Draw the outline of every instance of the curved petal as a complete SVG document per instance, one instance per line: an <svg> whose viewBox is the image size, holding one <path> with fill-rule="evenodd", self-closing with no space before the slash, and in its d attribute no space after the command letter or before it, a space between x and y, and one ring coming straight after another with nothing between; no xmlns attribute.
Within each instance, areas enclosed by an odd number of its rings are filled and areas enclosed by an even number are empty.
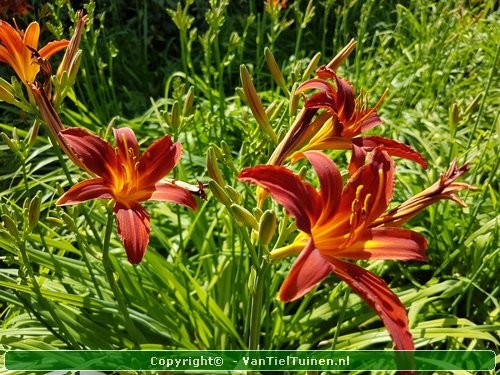
<svg viewBox="0 0 500 375"><path fill-rule="evenodd" d="M165 201L180 204L191 208L195 211L197 207L197 203L192 194L189 190L173 184L166 182L160 182L155 185L155 189L152 194L149 200Z"/></svg>
<svg viewBox="0 0 500 375"><path fill-rule="evenodd" d="M122 163L125 161L129 161L133 164L138 161L139 157L139 146L135 134L132 129L126 127L117 129L113 129L116 145L118 156Z"/></svg>
<svg viewBox="0 0 500 375"><path fill-rule="evenodd" d="M384 280L362 268L354 264L332 257L326 257L332 266L332 272L345 282L362 298L366 301L375 312L379 315L392 338L395 350L414 350L415 348L409 328L408 320L405 307L394 293L389 288Z"/></svg>
<svg viewBox="0 0 500 375"><path fill-rule="evenodd" d="M285 280L279 289L278 300L285 302L289 302L297 299L303 296L331 273L332 269L331 265L326 261L315 247L311 238L306 246L302 251L293 264Z"/></svg>
<svg viewBox="0 0 500 375"><path fill-rule="evenodd" d="M116 216L119 236L124 245L128 259L131 264L137 264L141 262L146 252L150 234L150 217L146 210L139 204L129 208L116 204L114 208L114 212Z"/></svg>
<svg viewBox="0 0 500 375"><path fill-rule="evenodd" d="M40 32L40 27L38 23L36 22L31 22L26 29L24 33L23 43L33 49L38 50L38 44ZM31 56L31 52L28 51Z"/></svg>
<svg viewBox="0 0 500 375"><path fill-rule="evenodd" d="M112 191L109 186L105 183L103 178L95 178L93 179L86 180L76 184L72 187L64 194L60 197L56 203L58 205L70 205L75 204L89 200L94 199L113 199Z"/></svg>
<svg viewBox="0 0 500 375"><path fill-rule="evenodd" d="M26 66L30 60L24 60L23 55L23 50L26 49L20 35L17 30L13 28L10 24L0 19L0 45L5 48L2 51L2 59L9 63L19 77L24 81L25 79L25 72Z"/></svg>
<svg viewBox="0 0 500 375"><path fill-rule="evenodd" d="M170 136L164 136L149 146L142 155L139 160L139 177L142 185L153 185L171 171L179 161L181 157L182 148L179 142L173 143Z"/></svg>
<svg viewBox="0 0 500 375"><path fill-rule="evenodd" d="M366 230L356 241L347 248L339 249L331 249L333 255L342 258L361 260L362 259L382 259L405 260L413 260L426 261L425 251L427 247L427 240L420 234L408 229L400 228L386 227L384 228L374 228ZM322 252L328 252L330 249L321 249Z"/></svg>
<svg viewBox="0 0 500 375"><path fill-rule="evenodd" d="M284 206L290 216L296 219L298 228L306 233L310 233L312 225L315 223L321 211L321 200L320 196L314 188L289 170L280 166L266 165L243 169L238 178L242 181L251 183L259 186L267 190L277 202Z"/></svg>
<svg viewBox="0 0 500 375"><path fill-rule="evenodd" d="M315 78L308 80L303 83L296 89L295 93L296 95L310 89L318 89L325 93L326 94L328 94L333 97L334 91L335 93L333 86L328 82L323 79Z"/></svg>
<svg viewBox="0 0 500 375"><path fill-rule="evenodd" d="M331 112L332 113L336 113L337 109L334 97L333 96L323 92L321 92L313 95L306 100L304 106L309 109L318 109L322 108L327 110L330 116L332 116Z"/></svg>
<svg viewBox="0 0 500 375"><path fill-rule="evenodd" d="M108 143L99 137L90 133L82 128L68 128L60 132L61 136L67 144L73 151L76 155L89 170L97 175L107 179L111 178L113 174L121 174L121 167L118 162L114 148Z"/></svg>
<svg viewBox="0 0 500 375"><path fill-rule="evenodd" d="M65 48L66 48L69 43L69 41L65 39L61 40L55 41L52 41L48 43L38 51L40 55L41 56L46 59L49 59L51 56Z"/></svg>
<svg viewBox="0 0 500 375"><path fill-rule="evenodd" d="M367 152L361 147L358 146L354 143L351 144L351 149L352 153L351 155L351 159L348 166L348 170L351 175L352 175L360 168L365 164Z"/></svg>
<svg viewBox="0 0 500 375"><path fill-rule="evenodd" d="M387 153L392 156L401 157L419 163L425 170L427 167L427 163L424 157L419 153L412 148L402 143L389 139L377 136L366 136L364 137L357 137L352 139L353 144L357 146L362 148L367 151L370 151L377 147L382 146Z"/></svg>
<svg viewBox="0 0 500 375"><path fill-rule="evenodd" d="M337 113L341 122L342 122L344 126L348 125L349 121L353 115L355 108L355 94L354 89L350 83L346 80L342 78L335 74L335 79L337 87L336 103L337 109Z"/></svg>
<svg viewBox="0 0 500 375"><path fill-rule="evenodd" d="M320 219L318 221L318 225L320 225L322 221L330 219L335 213L339 206L341 193L343 188L343 181L339 170L336 164L325 154L317 151L309 151L304 153L307 158L313 167L318 177L320 185L320 194L322 202L322 210Z"/></svg>

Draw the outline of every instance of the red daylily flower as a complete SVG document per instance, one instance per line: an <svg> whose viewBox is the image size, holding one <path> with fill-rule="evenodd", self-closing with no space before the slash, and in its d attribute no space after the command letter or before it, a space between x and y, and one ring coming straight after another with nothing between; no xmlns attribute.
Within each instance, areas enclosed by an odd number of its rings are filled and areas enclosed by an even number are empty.
<svg viewBox="0 0 500 375"><path fill-rule="evenodd" d="M397 297L388 287L384 280L362 268L343 259L361 260L374 259L425 260L426 239L421 235L411 230L397 227L379 227L373 224L387 208L392 196L394 179L394 162L385 151L377 147L372 153L369 162L354 173L343 189L341 175L336 165L323 152L309 151L302 154L310 161L319 178L320 192L316 191L312 186L284 167L267 165L244 169L239 176L240 180L258 185L268 191L277 202L284 206L290 216L294 217L301 232L292 244L273 251L270 256L277 258L300 252L280 289L278 298L285 302L299 299L332 272L344 281L373 308L383 321L394 342L395 350L413 350L414 346L410 332L405 308Z"/></svg>
<svg viewBox="0 0 500 375"><path fill-rule="evenodd" d="M0 20L0 62L4 62L10 65L25 85L34 81L41 68L40 62L48 60L52 55L66 47L70 43L66 40L53 41L38 50L38 43L40 31L40 25L36 22L30 23L24 33L14 28L7 22Z"/></svg>
<svg viewBox="0 0 500 375"><path fill-rule="evenodd" d="M137 264L143 259L149 241L150 229L150 218L146 210L139 203L150 200L174 202L195 209L198 205L189 190L172 181L160 180L173 169L180 159L182 150L179 142L173 143L170 136L164 136L148 147L144 153L140 154L138 142L132 129L128 128L113 129L117 147L112 146L107 142L81 128L67 128L60 133L65 142L81 160L87 170L98 176L78 183L71 188L57 201L57 205L68 205L75 204L92 199L110 199L114 201L114 211L117 221L118 233L124 245L130 263Z"/></svg>
<svg viewBox="0 0 500 375"><path fill-rule="evenodd" d="M281 164L290 154L293 161L299 157L300 153L309 150L340 149L353 149L349 170L351 174L364 164L367 153L372 151L375 147L383 146L387 153L393 156L402 157L416 162L426 168L427 164L423 156L408 146L396 141L376 136L360 136L360 134L382 123L376 111L384 96L379 101L373 108L368 108L366 97L361 95L356 98L352 85L346 80L340 77L330 68L323 66L316 71L317 77L307 81L298 87L296 95L312 89L320 90L305 101L305 110L293 125L292 130L284 139L271 159L273 164ZM327 110L314 118L320 109ZM335 85L331 84L327 79L333 80Z"/></svg>

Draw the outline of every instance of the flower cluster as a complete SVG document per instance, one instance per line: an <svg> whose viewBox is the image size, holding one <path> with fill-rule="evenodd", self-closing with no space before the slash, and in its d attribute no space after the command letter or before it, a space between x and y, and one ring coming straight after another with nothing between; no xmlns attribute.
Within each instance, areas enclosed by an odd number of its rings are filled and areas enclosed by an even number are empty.
<svg viewBox="0 0 500 375"><path fill-rule="evenodd" d="M0 80L0 99L15 105L26 111L31 111L45 122L53 139L64 153L79 167L91 175L91 178L78 183L71 188L57 201L57 205L72 205L92 199L109 199L114 202L113 209L116 218L119 236L123 243L130 263L135 264L140 263L146 252L150 234L150 216L140 203L149 200L166 201L186 206L194 210L198 207L194 195L204 198L203 185L197 186L174 180L164 178L176 165L180 160L182 149L180 142L173 142L171 137L167 135L154 142L141 155L138 142L132 129L126 127L113 130L116 142L116 147L111 146L108 142L80 127L67 128L63 125L56 108L74 83L81 59L80 41L87 19L83 12L78 11L74 35L70 40L50 41L45 47L37 48L41 28L37 22L30 23L24 32L0 19L0 61L11 66L25 87L28 97L27 101L8 81ZM52 67L49 61L50 56L67 48L56 74L52 76ZM58 82L53 93L52 81Z"/></svg>
<svg viewBox="0 0 500 375"><path fill-rule="evenodd" d="M455 193L472 186L454 181L469 169L466 165L457 168L455 161L437 183L393 209L387 210L393 195L396 168L393 157L402 157L416 162L426 169L427 163L423 156L409 146L393 140L363 133L381 123L377 110L383 98L373 107L368 106L366 96L355 97L353 86L331 68L346 58L345 54L316 71L316 77L303 82L294 93L298 96L315 89L305 100L304 106L288 132L277 146L267 165L260 165L243 169L239 175L239 180L259 186L257 197L258 206L263 206L263 200L270 194L296 222L299 232L293 241L285 246L273 249L270 254L272 260L298 254L279 291L278 298L285 302L293 301L303 296L332 273L345 282L379 315L393 339L395 349L412 351L415 347L409 329L405 307L383 279L351 262L353 260L379 260L386 259L426 261L427 241L420 233L400 227L424 208L440 199L450 199L464 205ZM305 158L311 164L318 178L320 191L284 165L288 159L293 163ZM348 167L349 177L344 185L338 166L321 149L352 150Z"/></svg>

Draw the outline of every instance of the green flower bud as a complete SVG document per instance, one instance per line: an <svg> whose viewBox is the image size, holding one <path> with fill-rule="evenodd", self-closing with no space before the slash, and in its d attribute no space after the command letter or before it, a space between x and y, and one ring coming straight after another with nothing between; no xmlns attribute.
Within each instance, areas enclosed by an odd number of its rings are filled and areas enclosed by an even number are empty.
<svg viewBox="0 0 500 375"><path fill-rule="evenodd" d="M278 85L288 97L290 94L283 76L281 71L270 49L266 47L264 51L265 55L266 62L269 70L270 70L271 74Z"/></svg>
<svg viewBox="0 0 500 375"><path fill-rule="evenodd" d="M207 153L206 162L208 174L211 179L217 182L220 186L225 185L225 182L223 178L217 162L217 158L216 153L213 147L211 145L208 149Z"/></svg>
<svg viewBox="0 0 500 375"><path fill-rule="evenodd" d="M194 100L194 86L191 86L189 89L187 94L186 95L183 107L183 112L182 110L183 116L188 116L191 110Z"/></svg>
<svg viewBox="0 0 500 375"><path fill-rule="evenodd" d="M263 245L268 245L272 239L275 232L276 226L276 215L274 211L270 210L266 210L260 219L259 224L259 242Z"/></svg>
<svg viewBox="0 0 500 375"><path fill-rule="evenodd" d="M30 200L28 208L28 227L27 229L28 233L32 233L31 232L38 222L40 213L41 201L41 193L37 191L37 194Z"/></svg>
<svg viewBox="0 0 500 375"><path fill-rule="evenodd" d="M232 201L238 204L240 204L241 200L240 192L239 194L232 186L226 185L225 184L224 189Z"/></svg>
<svg viewBox="0 0 500 375"><path fill-rule="evenodd" d="M210 180L208 183L208 186L212 193L218 201L225 205L225 206L229 208L231 206L232 202L230 198L223 188L214 180Z"/></svg>
<svg viewBox="0 0 500 375"><path fill-rule="evenodd" d="M257 221L251 212L250 212L245 208L237 204L231 204L230 209L235 218L242 223L251 226L254 230L258 230L259 225Z"/></svg>
<svg viewBox="0 0 500 375"><path fill-rule="evenodd" d="M4 226L7 231L10 235L16 239L20 238L19 237L19 232L16 224L12 217L6 214L2 214L1 216L3 221Z"/></svg>

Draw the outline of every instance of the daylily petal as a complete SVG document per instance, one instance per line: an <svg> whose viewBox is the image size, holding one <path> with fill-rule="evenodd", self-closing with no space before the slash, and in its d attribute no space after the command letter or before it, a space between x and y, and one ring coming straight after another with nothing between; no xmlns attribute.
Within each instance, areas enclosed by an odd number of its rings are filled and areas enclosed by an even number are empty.
<svg viewBox="0 0 500 375"><path fill-rule="evenodd" d="M136 136L132 129L126 127L122 127L124 128L113 129L119 160L123 162L128 161L134 164L138 161L139 157L139 147Z"/></svg>
<svg viewBox="0 0 500 375"><path fill-rule="evenodd" d="M191 192L186 189L168 182L160 182L155 184L155 188L149 200L168 201L167 202L177 203L191 208L195 211L197 207L197 203L193 196Z"/></svg>
<svg viewBox="0 0 500 375"><path fill-rule="evenodd" d="M65 39L61 40L55 41L52 41L48 43L38 51L41 57L48 59L53 55L58 52L65 48L66 48L69 43L69 41Z"/></svg>
<svg viewBox="0 0 500 375"><path fill-rule="evenodd" d="M296 219L298 228L306 233L310 233L311 227L316 221L319 215L321 208L321 198L314 188L289 170L283 167L266 165L243 169L239 176L239 180L255 184L267 190L273 197L278 202L285 207L289 215Z"/></svg>
<svg viewBox="0 0 500 375"><path fill-rule="evenodd" d="M141 262L145 254L149 240L150 232L150 217L146 210L139 204L129 208L116 204L114 208L114 212L116 216L119 236L123 243L127 254L128 259L131 264L137 264Z"/></svg>
<svg viewBox="0 0 500 375"><path fill-rule="evenodd" d="M309 151L304 153L307 158L313 167L318 177L320 185L320 194L322 202L322 207L321 216L317 224L320 225L323 220L327 220L333 216L338 208L340 202L340 198L343 187L343 181L339 170L336 164L326 155L317 151Z"/></svg>
<svg viewBox="0 0 500 375"><path fill-rule="evenodd" d="M424 157L419 153L412 148L402 143L389 139L377 136L365 136L363 137L357 137L352 139L352 143L359 147L360 147L367 151L370 151L377 147L382 146L387 153L392 156L401 157L419 163L425 170L427 167L427 163Z"/></svg>
<svg viewBox="0 0 500 375"><path fill-rule="evenodd" d="M67 192L60 197L56 203L58 205L70 205L93 199L113 199L113 195L111 190L109 186L105 183L103 178L95 178L80 182L71 187Z"/></svg>
<svg viewBox="0 0 500 375"><path fill-rule="evenodd" d="M144 185L153 185L171 171L179 161L181 157L182 148L179 142L173 143L170 136L164 136L149 146L142 155L139 160L139 175L140 183Z"/></svg>
<svg viewBox="0 0 500 375"><path fill-rule="evenodd" d="M335 91L332 85L328 82L322 79L313 78L313 79L308 80L300 85L296 90L295 93L296 95L310 89L318 89L327 94L333 97Z"/></svg>
<svg viewBox="0 0 500 375"><path fill-rule="evenodd" d="M321 92L315 94L308 98L304 104L306 108L311 109L317 109L322 108L327 110L333 113L336 113L337 109L336 103L334 97L325 92Z"/></svg>
<svg viewBox="0 0 500 375"><path fill-rule="evenodd" d="M337 93L336 97L337 111L339 118L346 126L353 115L355 108L355 94L353 86L346 80L342 78L335 74L335 79L337 87Z"/></svg>
<svg viewBox="0 0 500 375"><path fill-rule="evenodd" d="M317 285L321 281L329 275L332 271L332 267L325 259L315 247L313 241L310 239L306 246L294 262L285 280L279 289L278 300L285 302L289 302L297 299L301 297Z"/></svg>
<svg viewBox="0 0 500 375"><path fill-rule="evenodd" d="M367 152L361 147L357 146L354 142L351 145L351 150L352 152L350 161L348 167L349 174L353 175L355 172L365 164Z"/></svg>
<svg viewBox="0 0 500 375"><path fill-rule="evenodd" d="M107 179L111 179L113 173L121 172L121 167L118 162L116 154L113 147L108 143L99 137L90 133L82 128L68 128L60 132L61 136L77 156L81 159L83 163L89 170L97 175Z"/></svg>
<svg viewBox="0 0 500 375"><path fill-rule="evenodd" d="M361 260L369 259L408 260L426 261L425 251L427 247L427 241L422 235L411 230L400 228L388 227L386 228L375 228L366 230L357 240L346 248L338 249L321 249L322 253L331 251L331 255L342 258Z"/></svg>
<svg viewBox="0 0 500 375"><path fill-rule="evenodd" d="M40 32L40 28L38 23L36 22L31 22L26 29L24 33L23 43L33 49L38 50L38 44Z"/></svg>
<svg viewBox="0 0 500 375"><path fill-rule="evenodd" d="M16 72L16 73L24 82L26 74L25 71L27 62L23 58L23 53L24 45L20 35L17 30L13 28L10 24L0 19L0 43L4 48L2 54L2 58L5 62L9 63Z"/></svg>
<svg viewBox="0 0 500 375"><path fill-rule="evenodd" d="M379 315L392 338L394 343L394 349L399 350L414 350L415 348L409 328L408 320L405 307L398 298L388 287L385 281L377 276L354 264L332 257L326 256L332 267L332 272L345 282L362 298L366 301L375 312Z"/></svg>

